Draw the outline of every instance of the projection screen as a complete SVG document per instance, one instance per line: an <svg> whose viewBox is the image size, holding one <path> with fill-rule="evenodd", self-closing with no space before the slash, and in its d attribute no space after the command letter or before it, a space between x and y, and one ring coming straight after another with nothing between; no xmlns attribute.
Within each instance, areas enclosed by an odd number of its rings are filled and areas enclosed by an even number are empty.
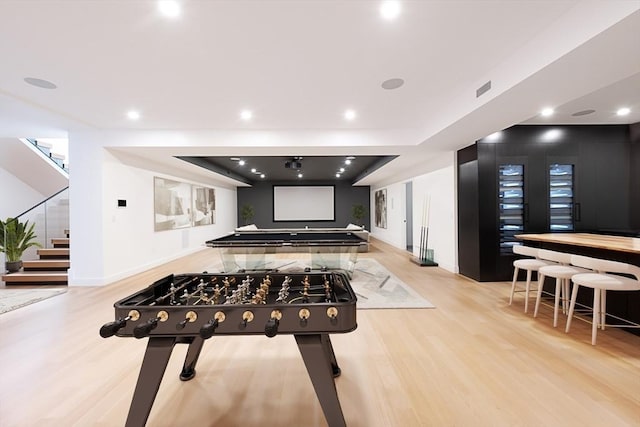
<svg viewBox="0 0 640 427"><path fill-rule="evenodd" d="M334 194L334 186L273 186L274 221L335 221Z"/></svg>

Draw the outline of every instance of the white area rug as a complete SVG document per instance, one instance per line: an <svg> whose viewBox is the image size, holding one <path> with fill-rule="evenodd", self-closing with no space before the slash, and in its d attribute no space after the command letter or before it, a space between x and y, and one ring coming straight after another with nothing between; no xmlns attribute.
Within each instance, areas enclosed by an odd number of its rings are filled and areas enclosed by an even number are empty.
<svg viewBox="0 0 640 427"><path fill-rule="evenodd" d="M420 308L435 308L435 306L425 299L390 272L376 260L368 258L359 258L356 263L350 283L358 298L357 309ZM277 259L272 263L268 263L269 267L275 268L280 272L304 272L304 268L309 266L309 260L299 259ZM222 271L219 264L208 269L209 272Z"/></svg>
<svg viewBox="0 0 640 427"><path fill-rule="evenodd" d="M392 274L384 267L374 259L362 258L357 261L351 282L350 282L358 298L357 307L361 309L406 308L435 308L435 306L422 297L405 283Z"/></svg>
<svg viewBox="0 0 640 427"><path fill-rule="evenodd" d="M8 312L43 300L66 292L66 289L0 289L0 314Z"/></svg>

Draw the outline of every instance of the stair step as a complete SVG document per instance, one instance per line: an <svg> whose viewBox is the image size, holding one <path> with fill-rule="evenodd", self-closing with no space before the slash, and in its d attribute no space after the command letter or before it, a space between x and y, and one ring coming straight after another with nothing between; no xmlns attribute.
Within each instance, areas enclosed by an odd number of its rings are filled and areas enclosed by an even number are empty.
<svg viewBox="0 0 640 427"><path fill-rule="evenodd" d="M66 272L59 272L46 271L42 272L20 272L2 275L2 279L5 283L5 285L11 285L15 284L22 285L51 284L53 283L58 284L67 284L68 276Z"/></svg>
<svg viewBox="0 0 640 427"><path fill-rule="evenodd" d="M51 239L52 245L53 243L54 248L68 248L69 246L69 238L53 238L55 239Z"/></svg>
<svg viewBox="0 0 640 427"><path fill-rule="evenodd" d="M44 248L42 249L38 249L37 253L41 259L49 259L53 258L64 259L69 259L70 249L68 248Z"/></svg>
<svg viewBox="0 0 640 427"><path fill-rule="evenodd" d="M23 261L23 267L24 271L45 270L67 270L70 266L70 260L60 259L40 259L42 260Z"/></svg>

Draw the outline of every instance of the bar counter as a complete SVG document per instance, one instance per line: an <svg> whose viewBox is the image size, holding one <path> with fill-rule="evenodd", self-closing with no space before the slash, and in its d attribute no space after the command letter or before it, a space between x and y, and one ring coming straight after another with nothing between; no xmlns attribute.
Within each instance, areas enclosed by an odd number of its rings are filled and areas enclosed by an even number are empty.
<svg viewBox="0 0 640 427"><path fill-rule="evenodd" d="M622 262L640 266L640 238L586 233L545 233L541 234L522 234L514 236L524 241L530 246L563 252ZM636 291L607 292L607 313L617 316L635 323L640 323L640 292ZM578 297L578 302L585 305L592 306L593 290L586 292L581 288ZM624 328L629 332L640 336L640 329Z"/></svg>
<svg viewBox="0 0 640 427"><path fill-rule="evenodd" d="M523 234L517 235L514 237L527 241L532 241L584 247L620 252L626 252L636 254L640 254L640 238L617 236L586 233L545 233L541 234Z"/></svg>

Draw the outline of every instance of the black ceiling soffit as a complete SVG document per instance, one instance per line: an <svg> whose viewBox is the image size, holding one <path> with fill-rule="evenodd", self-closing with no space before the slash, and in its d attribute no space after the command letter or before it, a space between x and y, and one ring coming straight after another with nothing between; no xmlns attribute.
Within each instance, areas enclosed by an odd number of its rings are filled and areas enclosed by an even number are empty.
<svg viewBox="0 0 640 427"><path fill-rule="evenodd" d="M176 158L206 169L245 184L251 185L261 181L301 183L334 181L341 182L348 182L351 186L399 156L393 156L234 156L176 156ZM349 157L351 164L345 163ZM340 178L336 177L336 173L340 173ZM302 178L297 177L301 172ZM263 173L265 178L260 178ZM345 171L340 172L342 167Z"/></svg>

